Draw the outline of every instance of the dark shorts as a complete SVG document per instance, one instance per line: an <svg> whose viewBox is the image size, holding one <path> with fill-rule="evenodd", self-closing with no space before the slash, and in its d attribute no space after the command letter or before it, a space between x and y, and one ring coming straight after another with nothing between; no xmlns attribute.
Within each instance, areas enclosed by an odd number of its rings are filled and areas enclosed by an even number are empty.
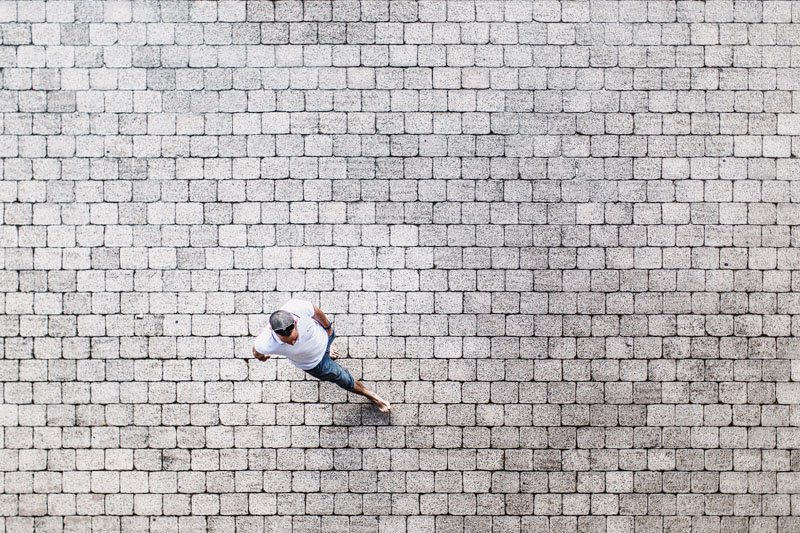
<svg viewBox="0 0 800 533"><path fill-rule="evenodd" d="M329 354L331 345L336 336L335 331L329 337L325 353L321 361L313 368L304 371L322 381L327 381L332 382L344 389L352 392L355 386L355 380L349 371L330 358Z"/></svg>

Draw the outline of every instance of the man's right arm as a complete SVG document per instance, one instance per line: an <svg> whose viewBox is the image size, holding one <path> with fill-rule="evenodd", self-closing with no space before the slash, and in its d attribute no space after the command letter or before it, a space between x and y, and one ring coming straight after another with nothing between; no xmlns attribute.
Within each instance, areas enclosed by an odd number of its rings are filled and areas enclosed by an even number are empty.
<svg viewBox="0 0 800 533"><path fill-rule="evenodd" d="M257 351L255 347L253 347L252 352L253 353L253 357L261 361L265 361L270 358L270 355L261 354L261 353Z"/></svg>

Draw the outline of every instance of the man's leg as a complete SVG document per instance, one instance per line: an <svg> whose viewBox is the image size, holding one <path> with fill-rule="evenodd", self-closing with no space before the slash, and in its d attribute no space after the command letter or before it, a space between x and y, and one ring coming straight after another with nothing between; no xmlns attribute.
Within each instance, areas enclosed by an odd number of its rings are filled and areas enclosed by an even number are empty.
<svg viewBox="0 0 800 533"><path fill-rule="evenodd" d="M333 382L345 390L358 394L366 398L378 408L382 413L388 413L391 408L390 404L375 393L366 388L363 384L355 379L349 371L337 363L331 360L330 356L326 353L322 360L316 367L304 371L320 380Z"/></svg>
<svg viewBox="0 0 800 533"><path fill-rule="evenodd" d="M356 380L352 392L365 397L371 401L381 412L386 413L390 412L391 406L389 402L383 399L375 393L366 388L360 381Z"/></svg>

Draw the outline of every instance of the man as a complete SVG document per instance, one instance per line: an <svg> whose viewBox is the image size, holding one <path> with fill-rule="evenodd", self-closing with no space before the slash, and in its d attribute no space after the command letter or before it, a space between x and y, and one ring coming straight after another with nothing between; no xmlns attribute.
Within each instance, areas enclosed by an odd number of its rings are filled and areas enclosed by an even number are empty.
<svg viewBox="0 0 800 533"><path fill-rule="evenodd" d="M283 355L296 367L323 381L330 381L347 390L367 398L383 413L389 413L391 408L389 403L367 388L360 382L354 379L350 372L334 361L338 356L338 352L330 346L336 336L333 331L332 324L321 310L308 301L297 299L291 299L269 317L269 325L256 337L253 348L253 356L260 361L266 361L272 355Z"/></svg>

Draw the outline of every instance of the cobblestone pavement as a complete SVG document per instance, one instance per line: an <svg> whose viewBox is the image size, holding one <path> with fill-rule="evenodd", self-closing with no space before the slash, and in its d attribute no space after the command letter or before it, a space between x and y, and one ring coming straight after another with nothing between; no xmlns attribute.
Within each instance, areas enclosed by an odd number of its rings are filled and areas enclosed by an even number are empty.
<svg viewBox="0 0 800 533"><path fill-rule="evenodd" d="M0 533L312 532L795 533L800 531L800 208L800 1L569 0L0 1L0 399ZM342 364L395 406L390 420L355 395L305 376L286 361L250 362L252 341L274 309L293 295L311 301L335 319Z"/></svg>

